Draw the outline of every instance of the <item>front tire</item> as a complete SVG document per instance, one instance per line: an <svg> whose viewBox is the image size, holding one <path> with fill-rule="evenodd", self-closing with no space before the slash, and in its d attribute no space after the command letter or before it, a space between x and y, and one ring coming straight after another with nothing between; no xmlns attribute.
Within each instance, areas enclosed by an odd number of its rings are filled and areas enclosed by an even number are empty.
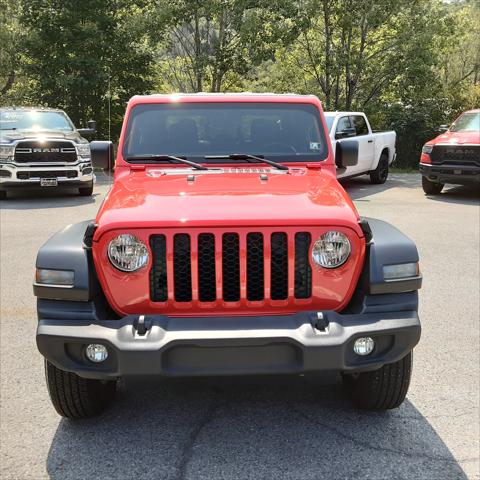
<svg viewBox="0 0 480 480"><path fill-rule="evenodd" d="M93 193L94 185L92 180L92 183L87 187L83 187L79 188L79 192L80 196L91 196Z"/></svg>
<svg viewBox="0 0 480 480"><path fill-rule="evenodd" d="M97 415L104 411L112 401L115 395L116 385L116 381L103 381L92 379L85 379L73 373L61 370L45 359L45 370L47 386L52 403L59 415L71 419L83 419L92 417Z"/></svg>
<svg viewBox="0 0 480 480"><path fill-rule="evenodd" d="M370 180L372 184L384 184L388 177L389 171L389 167L388 154L385 152L383 152L380 158L376 169L370 172Z"/></svg>
<svg viewBox="0 0 480 480"><path fill-rule="evenodd" d="M440 194L444 186L445 185L441 183L437 183L429 181L425 176L422 176L422 187L424 191L425 194L429 195L433 195Z"/></svg>
<svg viewBox="0 0 480 480"><path fill-rule="evenodd" d="M386 365L379 369L374 371L360 373L356 375L344 375L343 380L350 397L357 407L364 409L380 411L396 408L401 405L405 398L409 387L412 369L412 351L402 359L394 363Z"/></svg>

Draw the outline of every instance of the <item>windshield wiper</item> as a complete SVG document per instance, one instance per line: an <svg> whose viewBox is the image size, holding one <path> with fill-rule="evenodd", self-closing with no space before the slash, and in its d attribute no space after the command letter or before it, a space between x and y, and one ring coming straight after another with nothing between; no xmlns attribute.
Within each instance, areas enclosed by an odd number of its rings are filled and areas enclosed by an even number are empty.
<svg viewBox="0 0 480 480"><path fill-rule="evenodd" d="M133 155L126 157L126 161L134 161L132 162L140 161L168 161L172 163L176 162L188 165L198 170L208 170L207 167L195 162L187 160L186 158L172 155L158 154L140 154L138 155Z"/></svg>
<svg viewBox="0 0 480 480"><path fill-rule="evenodd" d="M227 154L223 155L212 155L203 157L206 159L222 159L241 160L245 160L249 161L252 160L268 164L280 170L290 170L287 166L268 159L262 155L240 154Z"/></svg>

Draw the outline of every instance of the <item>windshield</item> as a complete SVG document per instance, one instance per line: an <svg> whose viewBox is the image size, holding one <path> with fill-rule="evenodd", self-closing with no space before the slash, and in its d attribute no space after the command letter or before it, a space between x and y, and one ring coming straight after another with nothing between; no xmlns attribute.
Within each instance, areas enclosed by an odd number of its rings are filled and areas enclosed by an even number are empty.
<svg viewBox="0 0 480 480"><path fill-rule="evenodd" d="M33 131L54 130L73 131L73 126L67 116L62 112L28 110L0 110L0 130L26 130Z"/></svg>
<svg viewBox="0 0 480 480"><path fill-rule="evenodd" d="M450 131L456 132L465 131L480 131L480 112L473 112L471 113L465 113L460 116L450 127Z"/></svg>
<svg viewBox="0 0 480 480"><path fill-rule="evenodd" d="M331 130L334 122L335 116L331 116L325 115L325 119L327 124L327 128L330 133Z"/></svg>
<svg viewBox="0 0 480 480"><path fill-rule="evenodd" d="M125 158L141 155L173 155L197 158L206 163L227 163L230 159L204 159L204 156L238 154L263 155L276 161L321 161L327 157L328 150L321 125L318 110L314 105L306 104L254 103L230 103L145 104L134 107L129 117L124 144L123 154Z"/></svg>

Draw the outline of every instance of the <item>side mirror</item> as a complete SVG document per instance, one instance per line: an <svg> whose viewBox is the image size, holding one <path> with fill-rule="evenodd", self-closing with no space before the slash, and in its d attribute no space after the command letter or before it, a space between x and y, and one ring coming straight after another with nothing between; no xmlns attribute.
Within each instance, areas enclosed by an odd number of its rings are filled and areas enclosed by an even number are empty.
<svg viewBox="0 0 480 480"><path fill-rule="evenodd" d="M96 121L92 120L88 120L90 121L87 121L87 128L81 128L77 129L80 135L86 137L90 137L96 134Z"/></svg>
<svg viewBox="0 0 480 480"><path fill-rule="evenodd" d="M345 168L350 166L354 166L358 164L358 156L359 146L358 141L354 140L345 140L347 141L340 142L336 144L336 152L335 159L336 165L340 168Z"/></svg>
<svg viewBox="0 0 480 480"><path fill-rule="evenodd" d="M90 143L92 163L93 167L105 171L107 174L113 170L114 158L113 143L109 141L92 141Z"/></svg>
<svg viewBox="0 0 480 480"><path fill-rule="evenodd" d="M351 137L356 135L356 129L352 127L353 128L348 128L335 133L335 138L338 139Z"/></svg>
<svg viewBox="0 0 480 480"><path fill-rule="evenodd" d="M445 125L440 125L438 129L438 131L443 133L444 132L448 131L449 127L449 125L447 125L443 124Z"/></svg>

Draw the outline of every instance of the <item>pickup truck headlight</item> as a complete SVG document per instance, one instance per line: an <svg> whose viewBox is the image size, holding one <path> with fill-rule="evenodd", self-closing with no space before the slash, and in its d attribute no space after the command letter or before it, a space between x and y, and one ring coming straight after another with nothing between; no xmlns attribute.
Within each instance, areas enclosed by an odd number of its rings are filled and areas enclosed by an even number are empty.
<svg viewBox="0 0 480 480"><path fill-rule="evenodd" d="M15 147L11 145L0 145L0 162L13 162Z"/></svg>
<svg viewBox="0 0 480 480"><path fill-rule="evenodd" d="M422 153L429 154L431 153L433 149L433 145L424 145L422 149Z"/></svg>
<svg viewBox="0 0 480 480"><path fill-rule="evenodd" d="M122 271L129 272L136 271L147 265L149 258L149 253L147 247L141 240L130 234L121 234L111 241L108 246L108 257L113 266Z"/></svg>
<svg viewBox="0 0 480 480"><path fill-rule="evenodd" d="M351 251L351 245L346 235L338 231L328 231L315 241L312 250L312 261L318 266L325 268L335 268L340 266L345 263L349 256Z"/></svg>
<svg viewBox="0 0 480 480"><path fill-rule="evenodd" d="M88 144L78 144L80 145L76 145L77 155L82 158L90 158L91 156L91 152L90 145Z"/></svg>

